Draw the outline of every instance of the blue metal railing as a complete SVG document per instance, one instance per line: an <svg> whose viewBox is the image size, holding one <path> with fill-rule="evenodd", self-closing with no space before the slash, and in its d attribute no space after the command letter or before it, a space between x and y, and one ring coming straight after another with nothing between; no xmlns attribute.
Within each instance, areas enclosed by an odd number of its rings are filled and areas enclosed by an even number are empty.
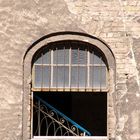
<svg viewBox="0 0 140 140"><path fill-rule="evenodd" d="M45 129L46 127L46 133L42 135L45 135L50 135L49 132L50 130L48 129L51 129L51 135L65 135L70 136L74 135L75 136L91 136L91 133L78 124L74 121L65 115L61 112L45 101L39 97L35 95L34 96L34 97L38 103L35 105L34 106L36 109L35 114L39 117L38 121L38 125L37 126L36 131L34 131L34 135L38 135L42 136L41 132L40 132L43 128L42 129L42 125L46 124ZM43 116L41 119L40 114L40 113L44 115L41 116ZM52 134L52 127L53 125L53 129L54 133ZM51 119L51 121L48 121L48 118ZM65 132L64 130L65 128Z"/></svg>

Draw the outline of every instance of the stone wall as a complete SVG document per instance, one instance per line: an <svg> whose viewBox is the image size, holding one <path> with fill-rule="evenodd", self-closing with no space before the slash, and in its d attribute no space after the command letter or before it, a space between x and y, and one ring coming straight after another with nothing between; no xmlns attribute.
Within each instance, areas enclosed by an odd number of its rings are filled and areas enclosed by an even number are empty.
<svg viewBox="0 0 140 140"><path fill-rule="evenodd" d="M22 118L23 84L23 56L30 45L44 35L55 32L66 31L73 31L86 33L103 39L110 47L114 54L116 59L116 92L113 94L116 120L115 139L118 140L140 140L140 63L139 59L140 55L140 0L65 0L0 0L0 53L1 51L0 60L0 132L0 140L22 140Z"/></svg>

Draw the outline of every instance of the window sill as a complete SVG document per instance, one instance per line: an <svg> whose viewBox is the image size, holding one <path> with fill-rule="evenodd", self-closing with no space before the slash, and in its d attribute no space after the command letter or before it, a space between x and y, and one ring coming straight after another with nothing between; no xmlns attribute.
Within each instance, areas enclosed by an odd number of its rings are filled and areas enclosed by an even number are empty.
<svg viewBox="0 0 140 140"><path fill-rule="evenodd" d="M41 137L38 136L31 139L32 140L107 140L107 136L89 136L85 137L87 136L82 137L78 136L74 137L75 136L60 136L62 137L56 136L51 136L53 137L47 136L43 136L45 137L41 136Z"/></svg>

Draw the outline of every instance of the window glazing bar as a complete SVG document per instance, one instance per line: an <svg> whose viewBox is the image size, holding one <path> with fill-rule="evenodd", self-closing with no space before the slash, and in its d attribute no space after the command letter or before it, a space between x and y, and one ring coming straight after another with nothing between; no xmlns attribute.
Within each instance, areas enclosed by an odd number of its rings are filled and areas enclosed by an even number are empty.
<svg viewBox="0 0 140 140"><path fill-rule="evenodd" d="M49 55L50 59L49 66L49 90L51 86L51 72L52 74L51 67L51 49L49 49Z"/></svg>
<svg viewBox="0 0 140 140"><path fill-rule="evenodd" d="M101 92L102 84L102 57L100 57L100 68L99 66L100 70L99 74L100 76L99 80L100 82L100 90Z"/></svg>
<svg viewBox="0 0 140 140"><path fill-rule="evenodd" d="M65 44L64 46L64 73L63 86L63 91L65 88L65 81L66 83L65 78L65 52L66 54L65 48Z"/></svg>
<svg viewBox="0 0 140 140"><path fill-rule="evenodd" d="M41 65L42 63L41 68L41 90L43 87L43 70L44 72L43 67L43 53L41 53Z"/></svg>
<svg viewBox="0 0 140 140"><path fill-rule="evenodd" d="M86 87L88 86L87 80L88 76L88 52L86 48L85 50L85 57L86 61L85 68L85 89L86 91Z"/></svg>
<svg viewBox="0 0 140 140"><path fill-rule="evenodd" d="M70 43L69 56L69 86L71 90L71 77L72 79L71 74L71 68L72 70L71 66L72 56L71 58L72 54L71 55L72 51L72 47Z"/></svg>
<svg viewBox="0 0 140 140"><path fill-rule="evenodd" d="M91 65L91 69L92 77L91 83L92 87L91 85L92 89L94 89L94 54L95 56L94 51L92 51L92 59L93 63L92 61L93 65L92 67ZM91 54L90 53L90 55L91 55ZM91 77L91 76L90 75L90 77Z"/></svg>
<svg viewBox="0 0 140 140"><path fill-rule="evenodd" d="M80 60L79 55L79 46L77 52L78 50L78 69L77 67L78 75L78 79L77 83L78 81L77 86L79 90L79 76L82 76L80 75L79 74L79 65L80 61L79 58Z"/></svg>
<svg viewBox="0 0 140 140"><path fill-rule="evenodd" d="M53 87L53 79L54 81L53 76L53 64L52 66L53 62L53 52L54 52L52 48L51 53L51 65L50 63L51 67L51 71L50 69L51 73L51 87Z"/></svg>

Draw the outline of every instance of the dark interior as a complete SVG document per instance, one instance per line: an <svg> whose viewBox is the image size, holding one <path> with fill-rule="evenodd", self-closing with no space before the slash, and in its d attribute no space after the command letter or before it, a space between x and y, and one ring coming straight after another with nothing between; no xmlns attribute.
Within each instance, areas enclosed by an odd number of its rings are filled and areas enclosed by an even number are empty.
<svg viewBox="0 0 140 140"><path fill-rule="evenodd" d="M41 98L46 101L58 110L73 120L87 130L93 135L91 136L106 136L107 134L107 94L102 92L101 93L77 92L34 92L35 95L37 95Z"/></svg>

